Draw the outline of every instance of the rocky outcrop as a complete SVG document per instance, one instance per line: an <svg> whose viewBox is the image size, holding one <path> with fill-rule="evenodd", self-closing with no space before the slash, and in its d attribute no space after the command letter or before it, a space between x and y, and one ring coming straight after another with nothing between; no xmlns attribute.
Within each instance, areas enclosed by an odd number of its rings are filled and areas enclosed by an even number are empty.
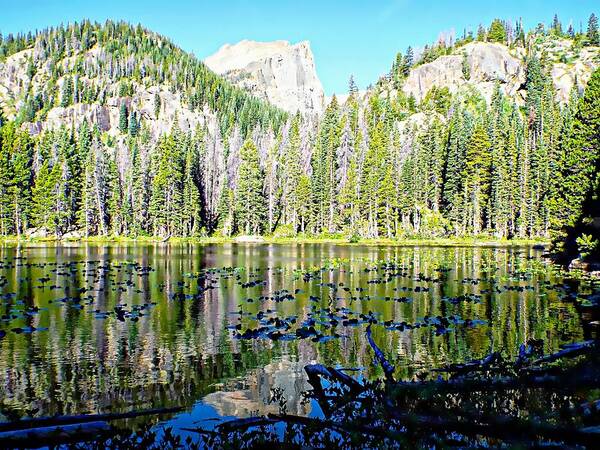
<svg viewBox="0 0 600 450"><path fill-rule="evenodd" d="M421 65L411 70L403 86L403 91L408 95L413 95L419 101L423 99L433 86L440 88L446 87L453 93L457 92L460 87L468 83L474 85L477 89L488 101L491 97L495 84L499 83L504 93L514 97L524 81L525 71L522 62L516 57L510 54L508 48L502 44L477 42L468 44L461 48L459 54L443 56L430 63ZM463 61L465 57L471 74L467 80L463 73Z"/></svg>
<svg viewBox="0 0 600 450"><path fill-rule="evenodd" d="M471 85L489 101L497 83L503 93L515 99L518 103L522 103L526 96L523 86L526 72L525 52L523 48L512 49L499 43L472 42L455 50L454 54L439 57L432 62L420 65L411 70L402 88L405 94L414 96L417 101L422 100L434 85L439 88L447 87L452 93L456 93L464 86ZM571 40L550 40L539 45L538 52L545 52L552 65L550 71L558 101L567 102L575 85L579 88L583 88L589 79L593 70L600 65L600 47L587 47L583 49L575 49ZM463 71L463 62L468 66L467 79Z"/></svg>
<svg viewBox="0 0 600 450"><path fill-rule="evenodd" d="M299 111L304 114L319 115L324 107L324 95L321 83L317 76L312 52L309 43L305 41L295 44L291 44L286 41L260 42L245 40L233 45L227 44L220 48L217 53L209 57L204 61L211 70L226 77L231 82L249 91L257 97L264 99L285 110L292 113Z"/></svg>

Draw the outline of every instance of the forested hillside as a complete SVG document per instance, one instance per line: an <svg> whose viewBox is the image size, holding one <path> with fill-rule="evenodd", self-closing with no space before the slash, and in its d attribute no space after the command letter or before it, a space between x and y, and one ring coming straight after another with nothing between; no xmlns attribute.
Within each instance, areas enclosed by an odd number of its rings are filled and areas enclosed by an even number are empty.
<svg viewBox="0 0 600 450"><path fill-rule="evenodd" d="M291 116L254 98L213 74L200 62L155 33L122 23L93 24L88 22L47 30L31 36L6 36L0 42L0 100L3 111L0 158L0 234L19 235L33 232L54 234L188 236L249 234L320 235L361 238L395 238L485 235L501 238L563 237L564 229L581 221L582 205L589 198L598 160L598 130L600 79L600 52L597 19L592 14L586 31L564 30L558 18L529 32L498 20L454 42L442 39L417 54L411 49L398 54L389 73L362 95L351 80L346 101L333 98L316 126L299 115Z"/></svg>

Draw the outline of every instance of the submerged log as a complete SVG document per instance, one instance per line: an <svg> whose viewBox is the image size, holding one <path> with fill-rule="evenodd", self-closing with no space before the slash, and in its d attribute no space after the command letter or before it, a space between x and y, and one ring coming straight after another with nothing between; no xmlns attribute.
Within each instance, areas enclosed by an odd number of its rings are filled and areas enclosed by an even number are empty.
<svg viewBox="0 0 600 450"><path fill-rule="evenodd" d="M478 360L474 360L461 364L453 364L448 366L444 368L437 369L433 369L433 371L438 372L448 372L453 373L458 375L476 371L482 371L489 370L495 363L503 361L499 352L493 352L483 358Z"/></svg>
<svg viewBox="0 0 600 450"><path fill-rule="evenodd" d="M0 446L5 449L7 446L24 447L31 447L33 443L37 442L45 446L67 442L72 440L79 441L83 441L96 438L100 435L109 434L112 430L111 426L105 421L92 421L92 422L72 424L59 426L53 426L24 429L0 432Z"/></svg>
<svg viewBox="0 0 600 450"><path fill-rule="evenodd" d="M124 413L92 414L88 415L62 416L26 419L10 422L0 423L0 432L4 432L20 430L25 430L43 427L54 427L102 421L109 421L133 418L141 416L165 414L183 411L183 407L174 407L172 408L160 408L128 412Z"/></svg>
<svg viewBox="0 0 600 450"><path fill-rule="evenodd" d="M366 329L366 336L368 341L374 352L377 359L382 367L387 381L391 383L395 382L394 376L395 368L388 362L383 353L375 343L372 337L371 330L371 324L369 324Z"/></svg>
<svg viewBox="0 0 600 450"><path fill-rule="evenodd" d="M559 359L567 357L574 357L586 354L598 349L597 341L592 340L570 344L563 346L563 350L557 352L540 358L532 362L531 365L540 365L538 364L553 362Z"/></svg>
<svg viewBox="0 0 600 450"><path fill-rule="evenodd" d="M323 391L320 379L321 376L325 377L332 381L336 381L349 388L351 392L358 393L363 390L363 386L358 381L339 370L318 364L306 365L305 370L308 376L309 381L314 388L321 392Z"/></svg>

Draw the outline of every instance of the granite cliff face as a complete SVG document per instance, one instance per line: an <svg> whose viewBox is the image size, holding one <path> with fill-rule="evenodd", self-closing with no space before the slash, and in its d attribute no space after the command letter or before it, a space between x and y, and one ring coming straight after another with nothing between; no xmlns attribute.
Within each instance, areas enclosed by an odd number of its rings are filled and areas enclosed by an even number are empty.
<svg viewBox="0 0 600 450"><path fill-rule="evenodd" d="M249 91L254 95L265 100L291 113L298 111L304 114L313 115L318 115L322 112L324 105L324 95L321 83L317 76L312 52L307 41L291 44L286 41L260 42L245 40L233 45L227 44L220 48L218 52L204 60L205 64L216 73L225 76L230 82Z"/></svg>

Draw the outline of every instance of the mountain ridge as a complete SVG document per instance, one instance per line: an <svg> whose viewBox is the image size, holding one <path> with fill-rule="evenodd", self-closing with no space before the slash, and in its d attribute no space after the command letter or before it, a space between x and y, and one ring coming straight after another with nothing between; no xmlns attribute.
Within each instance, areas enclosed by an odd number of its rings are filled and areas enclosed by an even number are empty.
<svg viewBox="0 0 600 450"><path fill-rule="evenodd" d="M561 237L562 227L575 225L592 182L595 143L590 141L591 115L600 82L597 32L566 34L557 29L513 33L510 28L496 21L488 29L450 45L441 41L415 58L411 50L397 56L390 71L363 94L352 82L342 103L334 96L320 116L288 113L238 87L157 34L122 23L92 24L88 22L50 30L31 37L10 37L0 42L0 79L4 116L0 146L0 234L26 234L31 226L58 234L184 236L248 234L350 236L354 239L407 237L492 236L497 239ZM277 59L269 55L267 66L244 61L260 73ZM558 84L554 84L574 67L582 70ZM242 81L248 74L236 73ZM577 90L568 83L577 80Z"/></svg>

